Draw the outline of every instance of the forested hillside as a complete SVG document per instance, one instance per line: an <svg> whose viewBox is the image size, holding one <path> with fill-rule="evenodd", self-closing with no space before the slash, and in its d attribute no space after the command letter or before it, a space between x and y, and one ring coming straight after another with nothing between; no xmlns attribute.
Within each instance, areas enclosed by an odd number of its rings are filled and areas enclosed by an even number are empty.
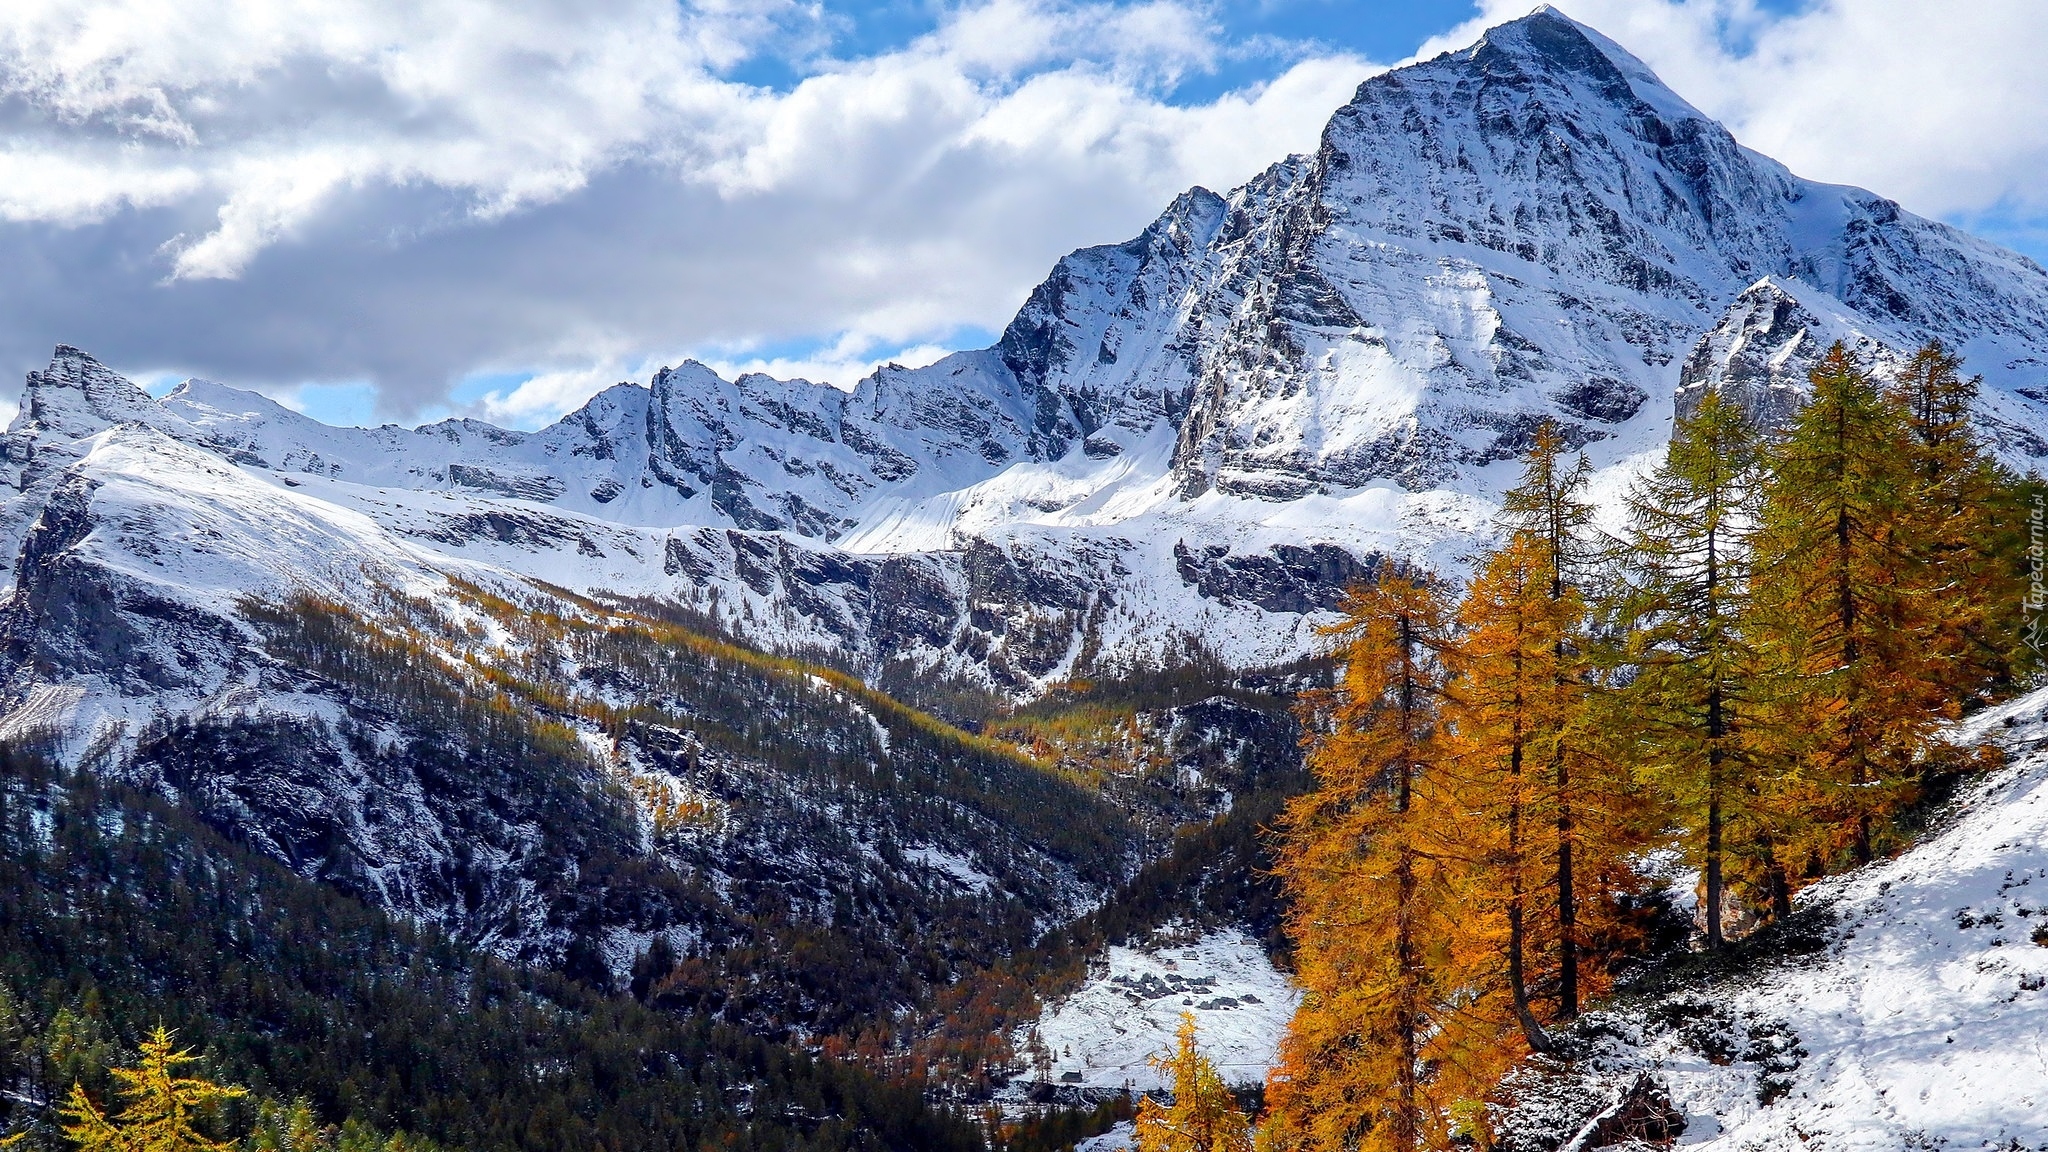
<svg viewBox="0 0 2048 1152"><path fill-rule="evenodd" d="M111 1100L110 1069L127 1065L149 1031L161 1024L204 1055L204 1072L252 1091L208 1120L215 1135L240 1136L267 1107L306 1101L319 1126L335 1126L350 1152L418 1152L430 1148L525 1151L601 1148L981 1148L977 1126L927 1109L916 1085L890 1085L847 1063L820 1060L705 1019L660 1012L544 971L509 966L428 930L407 926L227 840L163 800L53 771L37 759L6 751L0 803L0 1075L5 1085L6 1126L36 1148L65 1149L54 1108L76 1082L101 1101Z"/></svg>

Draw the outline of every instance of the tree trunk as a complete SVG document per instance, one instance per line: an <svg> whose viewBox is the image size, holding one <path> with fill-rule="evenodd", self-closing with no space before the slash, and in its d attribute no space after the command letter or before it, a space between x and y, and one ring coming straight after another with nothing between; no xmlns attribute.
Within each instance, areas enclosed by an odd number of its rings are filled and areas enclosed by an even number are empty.
<svg viewBox="0 0 2048 1152"><path fill-rule="evenodd" d="M1396 1020L1400 1062L1397 1074L1397 1111L1393 1121L1393 1145L1402 1152L1411 1152L1418 1147L1420 1130L1417 1102L1417 1064L1420 1023L1420 1013L1415 990L1417 972L1411 917L1415 885L1412 852L1404 852L1397 870L1400 907L1397 926L1396 950L1401 982L1401 1001Z"/></svg>
<svg viewBox="0 0 2048 1152"><path fill-rule="evenodd" d="M1509 772L1512 790L1508 818L1508 850L1510 881L1510 899L1508 909L1509 934L1507 962L1512 1004L1519 1024L1532 1050L1541 1053L1551 1052L1553 1045L1531 1008L1525 972L1526 931L1525 920L1526 897L1522 869L1520 774L1524 751L1518 737L1511 751Z"/></svg>
<svg viewBox="0 0 2048 1152"><path fill-rule="evenodd" d="M1710 951L1719 950L1724 944L1724 927L1722 921L1722 820L1721 765L1724 753L1721 743L1724 725L1720 687L1717 683L1710 691L1708 714L1708 807L1704 866L1707 946Z"/></svg>
<svg viewBox="0 0 2048 1152"><path fill-rule="evenodd" d="M1776 855L1772 845L1768 841L1763 845L1766 880L1768 885L1773 921L1783 921L1792 915L1789 881L1783 865Z"/></svg>
<svg viewBox="0 0 2048 1152"><path fill-rule="evenodd" d="M1397 867L1396 953L1400 1004L1395 1018L1400 1064L1397 1074L1397 1108L1393 1123L1393 1145L1401 1152L1413 1152L1419 1145L1420 1128L1416 1084L1422 1012L1417 989L1420 972L1413 940L1413 915L1416 899L1413 849L1404 845ZM1402 722L1407 752L1412 753L1417 736L1414 716L1418 705L1417 634L1412 620L1404 616L1399 623L1404 661L1401 700ZM1412 755L1403 755L1397 770L1395 810L1404 815L1411 810L1414 763Z"/></svg>
<svg viewBox="0 0 2048 1152"><path fill-rule="evenodd" d="M1574 1019L1579 1009L1578 960L1575 921L1576 917L1572 844L1574 829L1570 797L1569 757L1560 749L1555 756L1555 776L1559 809L1557 821L1557 873L1560 937L1560 973L1559 1016L1566 1021Z"/></svg>

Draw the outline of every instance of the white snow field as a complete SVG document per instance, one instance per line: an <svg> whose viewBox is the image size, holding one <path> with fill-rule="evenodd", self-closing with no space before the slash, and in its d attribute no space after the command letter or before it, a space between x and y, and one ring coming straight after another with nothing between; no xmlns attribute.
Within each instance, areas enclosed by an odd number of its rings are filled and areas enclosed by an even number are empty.
<svg viewBox="0 0 2048 1152"><path fill-rule="evenodd" d="M1126 1121L1118 1124L1108 1132L1098 1136L1085 1139L1076 1144L1074 1152L1129 1152L1136 1147L1134 1123Z"/></svg>
<svg viewBox="0 0 2048 1152"><path fill-rule="evenodd" d="M1273 965L1257 942L1238 928L1208 932L1191 944L1150 948L1110 946L1081 989L1048 1008L1036 1027L1051 1054L1050 1079L1055 1083L1146 1091L1164 1086L1147 1058L1171 1050L1183 1011L1196 1016L1201 1047L1228 1081L1238 1084L1262 1084L1299 999L1299 993Z"/></svg>

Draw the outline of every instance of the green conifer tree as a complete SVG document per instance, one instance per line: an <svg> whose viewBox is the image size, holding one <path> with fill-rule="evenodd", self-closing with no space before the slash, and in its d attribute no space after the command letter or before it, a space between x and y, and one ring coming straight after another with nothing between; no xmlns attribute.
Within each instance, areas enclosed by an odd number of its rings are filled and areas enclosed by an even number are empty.
<svg viewBox="0 0 2048 1152"><path fill-rule="evenodd" d="M1738 405L1710 390L1694 413L1678 422L1664 462L1629 491L1624 618L1628 625L1625 657L1634 674L1613 719L1632 737L1637 764L1672 802L1686 858L1702 871L1705 936L1710 950L1723 945L1724 852L1729 824L1744 822L1750 765L1745 734L1753 723L1750 688L1758 663L1745 628L1750 611L1750 561L1761 501L1762 475L1759 440Z"/></svg>
<svg viewBox="0 0 2048 1152"><path fill-rule="evenodd" d="M1775 451L1757 542L1753 635L1767 667L1772 722L1760 728L1751 749L1783 769L1769 798L1776 828L1766 834L1774 854L1787 848L1804 857L1806 874L1819 874L1840 851L1867 863L1889 819L1912 794L1918 754L1931 732L1956 706L1939 672L1945 661L1927 643L1942 605L1921 595L1928 581L1926 543L1916 535L1915 506L1919 487L1905 406L1881 391L1838 343L1811 372L1814 392Z"/></svg>
<svg viewBox="0 0 2048 1152"><path fill-rule="evenodd" d="M1941 678L1967 698L1981 701L2016 682L2031 659L2019 635L2024 625L2026 513L2018 479L2000 467L1974 430L1972 415L1982 378L1963 378L1960 359L1937 339L1919 349L1901 370L1890 394L1907 412L1909 464L1913 478L1909 513L1914 521L1912 571L1919 576L1917 594L1938 608L1921 612L1931 630L1924 640L1947 667Z"/></svg>
<svg viewBox="0 0 2048 1152"><path fill-rule="evenodd" d="M246 1152L324 1152L336 1145L336 1129L320 1125L308 1101L300 1097L287 1105L265 1100L260 1107L257 1122L245 1142Z"/></svg>

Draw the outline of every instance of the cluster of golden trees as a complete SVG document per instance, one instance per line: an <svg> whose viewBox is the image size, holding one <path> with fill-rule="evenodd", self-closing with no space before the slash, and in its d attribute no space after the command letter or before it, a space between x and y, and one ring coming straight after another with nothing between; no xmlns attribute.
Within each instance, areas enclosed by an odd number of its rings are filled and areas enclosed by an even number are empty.
<svg viewBox="0 0 2048 1152"><path fill-rule="evenodd" d="M1945 762L1937 727L2020 678L2026 517L2020 483L2000 470L1968 424L1977 385L1943 347L1930 344L1881 387L1838 345L1812 373L1812 397L1784 431L1763 436L1730 399L1711 393L1676 428L1667 459L1628 492L1625 529L1601 532L1585 492L1590 472L1553 426L1539 428L1501 519L1502 538L1461 592L1427 572L1393 575L1355 593L1337 635L1341 681L1308 702L1316 789L1289 807L1279 861L1305 998L1270 1084L1264 1136L1275 1148L1409 1150L1484 1135L1487 1094L1517 1059L1554 1048L1553 1033L1605 990L1617 963L1640 941L1644 856L1674 847L1699 871L1703 947L1723 946L1727 912L1783 917L1800 884L1888 849L1901 813Z"/></svg>

